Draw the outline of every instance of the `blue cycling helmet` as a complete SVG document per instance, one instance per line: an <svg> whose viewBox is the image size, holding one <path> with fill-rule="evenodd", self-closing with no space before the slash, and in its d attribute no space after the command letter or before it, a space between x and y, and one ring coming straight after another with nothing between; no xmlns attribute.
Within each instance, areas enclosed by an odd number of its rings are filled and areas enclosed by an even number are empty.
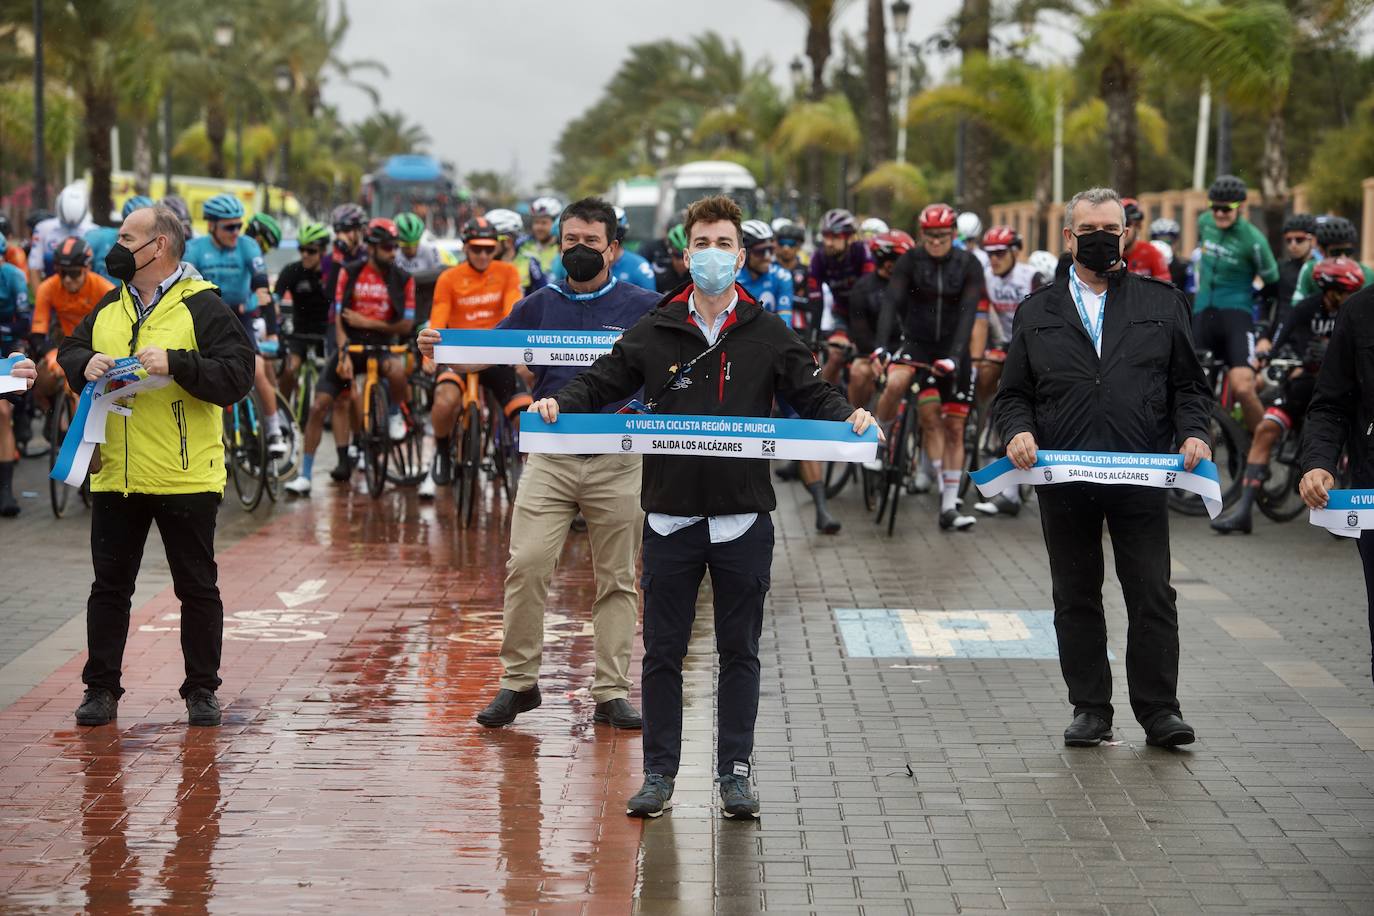
<svg viewBox="0 0 1374 916"><path fill-rule="evenodd" d="M203 216L208 221L214 221L238 218L242 218L245 212L242 204L237 198L230 194L224 193L215 196L206 201L203 206Z"/></svg>
<svg viewBox="0 0 1374 916"><path fill-rule="evenodd" d="M121 209L121 217L126 218L133 212L138 209L147 208L154 206L154 202L148 197L143 195L135 195L125 202Z"/></svg>

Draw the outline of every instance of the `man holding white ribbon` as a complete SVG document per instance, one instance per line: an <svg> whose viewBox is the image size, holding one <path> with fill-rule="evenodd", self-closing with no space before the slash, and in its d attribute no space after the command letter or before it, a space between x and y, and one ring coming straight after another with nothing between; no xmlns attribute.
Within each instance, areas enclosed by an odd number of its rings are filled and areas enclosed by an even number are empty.
<svg viewBox="0 0 1374 916"><path fill-rule="evenodd" d="M645 783L626 805L630 816L657 817L669 808L682 753L682 668L692 629L699 586L708 569L711 573L717 650L720 655L717 764L721 806L726 817L759 817L759 801L750 783L754 733L760 686L759 641L775 536L769 514L776 506L767 460L653 453L644 456L642 507L648 514L643 531L644 650L643 675ZM735 280L744 260L741 208L726 196L711 196L695 202L687 211L688 261L692 282L631 328L611 350L554 396L531 406L550 424L561 413L589 413L644 388L645 404L653 413L768 418L779 395L805 418L850 422L859 434L874 423L867 411L852 409L838 389L823 381L811 351L779 317L761 308Z"/></svg>
<svg viewBox="0 0 1374 916"><path fill-rule="evenodd" d="M1208 428L1211 395L1191 342L1188 301L1169 283L1127 273L1121 248L1126 219L1120 196L1112 189L1095 188L1075 194L1065 211L1064 242L1074 261L1068 277L1030 295L1018 308L996 408L1009 442L1006 455L1018 469L1033 467L1039 448L1124 453L1181 452L1186 472L1211 457ZM1126 666L1131 708L1152 746L1173 747L1195 741L1194 730L1183 721L1177 694L1179 651L1176 594L1171 585L1167 490L1150 485L1064 482L1037 490L1051 571L1060 660L1075 715L1063 738L1068 747L1094 746L1112 737L1112 686L1102 594L1104 572L1102 529L1106 521L1128 615Z"/></svg>

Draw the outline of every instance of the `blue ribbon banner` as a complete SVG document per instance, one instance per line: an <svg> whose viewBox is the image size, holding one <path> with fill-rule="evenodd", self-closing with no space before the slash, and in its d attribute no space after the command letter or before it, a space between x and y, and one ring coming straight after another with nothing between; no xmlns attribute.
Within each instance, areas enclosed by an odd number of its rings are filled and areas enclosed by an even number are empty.
<svg viewBox="0 0 1374 916"><path fill-rule="evenodd" d="M17 363L27 358L21 354L17 353L0 360L0 395L17 392L22 392L27 390L29 379L12 376L12 372Z"/></svg>
<svg viewBox="0 0 1374 916"><path fill-rule="evenodd" d="M1170 489L1183 489L1201 497L1210 517L1215 518L1222 508L1219 479L1216 467L1210 460L1200 461L1191 473L1184 469L1183 455L1177 454L1148 454L1040 450L1034 466L1025 470L1018 469L1006 456L970 474L982 495L990 497L1013 485L1042 485L1073 482L1134 485Z"/></svg>
<svg viewBox="0 0 1374 916"><path fill-rule="evenodd" d="M609 352L622 333L618 331L500 330L440 329L440 340L435 349L435 362L442 364L475 365L511 365L522 364L536 366L568 365L585 366Z"/></svg>
<svg viewBox="0 0 1374 916"><path fill-rule="evenodd" d="M1370 489L1355 490L1329 490L1327 507L1323 509L1309 509L1309 524L1324 528L1334 534L1347 537L1358 538L1363 530L1374 529L1374 490Z"/></svg>
<svg viewBox="0 0 1374 916"><path fill-rule="evenodd" d="M132 408L122 402L142 391L164 386L170 382L169 376L149 375L134 356L117 359L114 367L98 380L86 383L79 398L73 417L49 476L55 480L77 488L84 482L96 447L106 441L105 426L110 412L130 417Z"/></svg>
<svg viewBox="0 0 1374 916"><path fill-rule="evenodd" d="M651 414L563 414L550 426L535 412L521 414L520 447L525 452L565 454L644 454L708 456L742 458L858 462L874 460L878 443L876 425L860 436L854 433L851 423L815 420Z"/></svg>

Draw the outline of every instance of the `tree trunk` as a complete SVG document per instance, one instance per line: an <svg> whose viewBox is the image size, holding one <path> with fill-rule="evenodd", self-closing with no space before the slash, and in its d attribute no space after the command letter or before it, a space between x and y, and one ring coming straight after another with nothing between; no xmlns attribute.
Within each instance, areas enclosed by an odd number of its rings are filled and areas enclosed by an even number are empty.
<svg viewBox="0 0 1374 916"><path fill-rule="evenodd" d="M1266 234L1272 247L1281 251L1282 226L1291 197L1286 150L1285 127L1282 99L1270 113L1266 127L1261 176L1262 209L1264 214Z"/></svg>
<svg viewBox="0 0 1374 916"><path fill-rule="evenodd" d="M866 41L866 86L869 97L867 107L866 156L861 171L867 172L877 164L891 159L891 109L888 82L888 63L883 0L868 0L868 15ZM887 218L891 215L892 195L890 189L880 189L871 194L871 209Z"/></svg>
<svg viewBox="0 0 1374 916"><path fill-rule="evenodd" d="M1137 76L1122 56L1115 54L1108 58L1102 72L1100 93L1107 107L1107 126L1111 161L1109 165L1109 182L1122 196L1135 196L1138 191L1138 128L1136 107L1138 93Z"/></svg>
<svg viewBox="0 0 1374 916"><path fill-rule="evenodd" d="M1056 229L1047 223L1052 200L1053 172L1052 165L1047 162L1037 169L1034 186L1033 197L1036 207L1036 239L1026 240L1031 250L1048 248L1049 235Z"/></svg>
<svg viewBox="0 0 1374 916"><path fill-rule="evenodd" d="M812 81L810 95L810 101L820 102L825 97L824 68L832 49L827 23L813 20L808 30L806 46L807 54L812 64ZM810 219L814 209L820 204L823 173L823 156L819 149L808 152L806 157L808 181L808 190L807 212Z"/></svg>
<svg viewBox="0 0 1374 916"><path fill-rule="evenodd" d="M224 156L224 144L227 132L227 114L222 99L213 99L208 103L206 111L206 134L210 149L208 168L211 178L226 178L226 166Z"/></svg>
<svg viewBox="0 0 1374 916"><path fill-rule="evenodd" d="M113 93L105 87L86 85L81 98L85 109L84 123L91 180L89 209L93 219L100 225L110 225L113 206L111 187L111 130L116 120L116 100Z"/></svg>
<svg viewBox="0 0 1374 916"><path fill-rule="evenodd" d="M992 136L987 127L976 121L968 120L965 125L963 155L963 199L959 202L960 208L976 212L983 221L988 218L990 203L990 171ZM958 45L961 51L961 60L967 62L976 55L986 56L990 49L991 11L990 0L964 0L959 19Z"/></svg>
<svg viewBox="0 0 1374 916"><path fill-rule="evenodd" d="M133 167L135 193L143 195L150 195L153 164L150 121L145 117L140 117L134 126Z"/></svg>

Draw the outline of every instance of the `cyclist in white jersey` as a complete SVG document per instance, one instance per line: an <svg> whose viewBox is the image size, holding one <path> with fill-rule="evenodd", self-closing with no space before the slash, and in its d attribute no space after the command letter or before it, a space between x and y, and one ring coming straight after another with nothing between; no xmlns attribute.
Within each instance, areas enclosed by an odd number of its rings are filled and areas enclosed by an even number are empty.
<svg viewBox="0 0 1374 916"><path fill-rule="evenodd" d="M411 275L424 271L439 270L445 268L437 247L432 243L423 240L426 225L416 213L406 212L397 215L394 221L397 227L399 244L394 263Z"/></svg>

